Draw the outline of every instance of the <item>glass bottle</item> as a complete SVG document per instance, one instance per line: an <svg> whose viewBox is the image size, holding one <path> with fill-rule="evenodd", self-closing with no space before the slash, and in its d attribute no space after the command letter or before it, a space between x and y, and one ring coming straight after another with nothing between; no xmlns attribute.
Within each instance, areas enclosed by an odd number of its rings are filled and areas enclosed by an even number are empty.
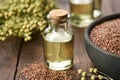
<svg viewBox="0 0 120 80"><path fill-rule="evenodd" d="M84 27L88 26L92 21L93 23L93 17L94 19L93 15L94 5L94 0L69 0L70 2L70 7L72 19L71 20L72 25L76 26L77 27Z"/></svg>
<svg viewBox="0 0 120 80"><path fill-rule="evenodd" d="M44 30L42 34L44 41L44 59L45 65L47 65L50 69L57 70L64 70L72 67L73 65L73 34L72 30L69 25L68 22L69 22L68 13L66 10L60 9L57 9L50 11L48 17L49 23L48 27Z"/></svg>
<svg viewBox="0 0 120 80"><path fill-rule="evenodd" d="M94 0L94 18L100 17L102 13L101 10L102 0Z"/></svg>

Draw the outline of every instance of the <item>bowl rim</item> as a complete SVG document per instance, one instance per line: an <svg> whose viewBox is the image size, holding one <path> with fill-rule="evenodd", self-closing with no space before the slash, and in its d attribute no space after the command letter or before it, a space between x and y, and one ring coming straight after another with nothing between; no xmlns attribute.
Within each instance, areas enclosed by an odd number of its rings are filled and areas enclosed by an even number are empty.
<svg viewBox="0 0 120 80"><path fill-rule="evenodd" d="M109 55L115 57L120 58L120 56L116 54L110 53L96 45L92 42L89 36L90 33L93 28L97 25L102 24L100 23L104 22L116 19L120 18L120 13L116 13L118 14L114 14L102 17L96 20L90 24L88 26L85 30L84 34L85 38L90 45L99 51L106 54L107 55Z"/></svg>

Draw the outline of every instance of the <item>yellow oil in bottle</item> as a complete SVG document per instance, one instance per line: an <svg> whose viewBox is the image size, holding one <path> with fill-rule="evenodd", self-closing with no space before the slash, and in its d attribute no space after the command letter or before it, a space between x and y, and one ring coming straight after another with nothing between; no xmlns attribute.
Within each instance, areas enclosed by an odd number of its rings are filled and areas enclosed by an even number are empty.
<svg viewBox="0 0 120 80"><path fill-rule="evenodd" d="M74 46L73 39L73 32L70 26L69 25L69 16L67 11L62 9L55 9L51 11L50 10L48 17L47 15L49 22L49 24L45 30L43 31L42 36L44 40L44 61L47 66L48 67L53 70L63 70L71 68L73 65L73 58L74 56L73 51L74 53L73 46Z"/></svg>
<svg viewBox="0 0 120 80"><path fill-rule="evenodd" d="M72 67L73 59L73 49L72 45L73 47L72 43L73 45L72 41L66 42L61 42L63 43L59 42L55 43L57 42L49 42L45 41L44 44L45 42L45 49L46 47L45 53L45 57L46 55L45 60L46 65L50 66L48 67L55 70L59 70L66 69Z"/></svg>
<svg viewBox="0 0 120 80"><path fill-rule="evenodd" d="M72 18L71 22L74 26L81 27L85 27L90 23L93 21L93 13L94 7L93 0L70 0L70 6Z"/></svg>
<svg viewBox="0 0 120 80"><path fill-rule="evenodd" d="M44 41L44 49L45 47L44 52L44 59L45 63L50 69L57 70L62 70L67 69L73 66L73 50L74 52L73 48L74 44L73 46L73 36L71 32L69 34L69 30L67 31L63 28L61 28L57 27L57 28L50 30L49 29L47 30L51 32L46 33L48 34L43 35Z"/></svg>

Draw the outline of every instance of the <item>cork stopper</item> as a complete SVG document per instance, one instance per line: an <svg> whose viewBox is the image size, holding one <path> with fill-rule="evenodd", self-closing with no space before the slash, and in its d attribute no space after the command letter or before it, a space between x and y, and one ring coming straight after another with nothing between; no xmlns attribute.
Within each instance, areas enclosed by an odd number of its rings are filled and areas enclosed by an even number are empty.
<svg viewBox="0 0 120 80"><path fill-rule="evenodd" d="M54 19L59 20L67 18L68 14L68 12L66 10L62 9L55 9L53 10L52 10L49 12L50 18Z"/></svg>

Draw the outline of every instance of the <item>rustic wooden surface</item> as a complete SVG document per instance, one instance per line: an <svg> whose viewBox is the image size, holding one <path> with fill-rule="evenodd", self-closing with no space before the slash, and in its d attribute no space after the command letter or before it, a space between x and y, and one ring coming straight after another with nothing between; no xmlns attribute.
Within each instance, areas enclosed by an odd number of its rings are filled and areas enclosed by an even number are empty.
<svg viewBox="0 0 120 80"><path fill-rule="evenodd" d="M37 33L33 35L33 39L31 41L27 42L22 42L24 41L18 38L12 37L8 39L4 42L0 42L0 80L15 80L16 78L17 71L17 67L18 67L24 64L24 63L28 63L39 62L43 61L43 48L42 39L40 35L40 33ZM92 65L88 57L84 48L83 40L84 36L84 28L82 29L74 27L75 35L75 42L74 59L74 69L78 69L81 68L85 70L86 70ZM120 11L120 0L103 0L102 3L102 15L104 16L112 14L119 13ZM61 8L68 10L70 13L68 0L55 0L57 1L56 3L60 9Z"/></svg>

